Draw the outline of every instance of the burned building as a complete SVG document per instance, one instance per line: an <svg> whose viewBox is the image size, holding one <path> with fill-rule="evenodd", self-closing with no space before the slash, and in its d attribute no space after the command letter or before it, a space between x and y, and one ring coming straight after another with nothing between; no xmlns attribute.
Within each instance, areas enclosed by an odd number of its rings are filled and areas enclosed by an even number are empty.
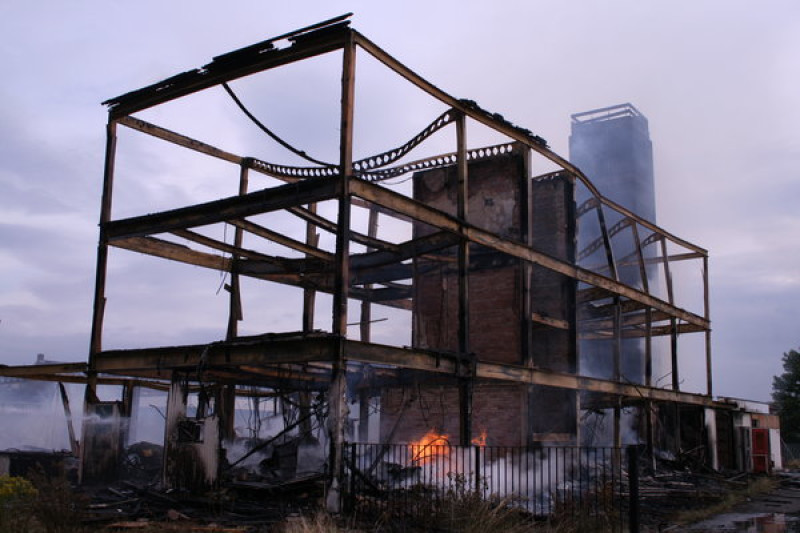
<svg viewBox="0 0 800 533"><path fill-rule="evenodd" d="M413 442L435 429L453 443L518 446L579 442L581 411L611 408L615 413L614 442L621 443L620 410L631 407L644 412L639 441L654 449L658 411L692 410L706 447L715 445L708 417L735 409L711 398L707 253L604 195L580 168L552 151L544 139L467 100L454 98L411 70L339 17L219 56L203 66L105 101L109 111L90 354L87 362L2 369L4 375L86 383L87 418L81 433L82 475L85 483L113 476L136 416L136 391L143 387L167 392L162 486L201 491L219 482L221 471L239 460L229 454L235 446L258 447L258 430L249 442L236 432L238 404L251 398L272 398L293 411L270 441L277 477L290 476L298 465L279 462L282 456L300 457L302 449L321 449L332 508L341 488L347 441ZM140 337L141 345L109 349L104 343L104 326L113 310L107 289L118 253L195 271L199 268L223 272L228 300L219 338L203 343L158 345ZM325 57L335 62L338 105L335 160L316 159L278 137L247 108L236 84ZM190 165L171 168L187 175L170 179L142 164L118 177L118 162L128 145L144 138L167 153L191 153L227 170L234 193L199 203L117 217L113 211L119 180L192 179ZM391 76L400 76L443 110L406 143L357 158L356 55L363 55ZM195 96L213 89L232 98L232 112L240 112L303 163L295 166L233 152L224 136L198 139L144 119L180 103L183 114ZM650 373L653 339L670 339L672 374L678 376L678 336L697 335L704 341L708 391L693 394L655 383ZM699 308L684 308L670 272L676 263L699 264ZM609 346L615 371L605 377L583 373L582 340L595 340ZM270 319L242 331L251 307L282 308L298 301L293 329L279 328ZM621 345L628 338L644 344L643 382L624 379ZM471 146L466 125L484 128L502 140L493 146ZM444 154L427 146L440 130L456 139ZM531 176L531 160L538 157L559 170L542 176ZM100 402L96 387L105 384L120 386L118 399ZM579 249L578 234L594 225L597 237ZM257 284L267 297L247 298ZM392 127L368 118L363 121L373 128Z"/></svg>

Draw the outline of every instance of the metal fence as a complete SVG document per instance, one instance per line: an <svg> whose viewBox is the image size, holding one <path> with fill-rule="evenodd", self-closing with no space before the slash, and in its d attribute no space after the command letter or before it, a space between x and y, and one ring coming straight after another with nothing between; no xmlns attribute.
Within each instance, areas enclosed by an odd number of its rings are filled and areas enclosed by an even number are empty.
<svg viewBox="0 0 800 533"><path fill-rule="evenodd" d="M604 524L604 530L621 530L630 517L629 495L639 482L628 478L628 471L638 471L637 462L629 464L620 448L455 446L447 444L371 444L351 443L345 447L345 470L344 505L362 515L380 516L388 520L439 520L443 515L456 516L459 506L491 505L493 509L502 508L532 521L589 520L595 525ZM636 461L636 451L632 450L627 459Z"/></svg>

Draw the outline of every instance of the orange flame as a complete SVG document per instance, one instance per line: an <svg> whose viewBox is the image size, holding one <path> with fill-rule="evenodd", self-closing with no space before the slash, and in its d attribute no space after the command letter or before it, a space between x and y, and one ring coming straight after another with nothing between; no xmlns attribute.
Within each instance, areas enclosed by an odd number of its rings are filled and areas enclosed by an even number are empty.
<svg viewBox="0 0 800 533"><path fill-rule="evenodd" d="M435 457L445 456L449 454L449 436L446 434L441 434L432 429L417 441L413 441L410 445L412 457L412 461L422 464L426 464L430 460Z"/></svg>
<svg viewBox="0 0 800 533"><path fill-rule="evenodd" d="M472 439L471 442L474 446L485 447L487 444L487 433L486 429L482 429L479 436Z"/></svg>

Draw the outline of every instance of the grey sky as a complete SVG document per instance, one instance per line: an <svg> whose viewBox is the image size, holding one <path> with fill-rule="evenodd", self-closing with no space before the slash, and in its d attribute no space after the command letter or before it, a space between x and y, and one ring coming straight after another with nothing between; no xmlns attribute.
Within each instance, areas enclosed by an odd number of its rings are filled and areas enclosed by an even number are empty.
<svg viewBox="0 0 800 533"><path fill-rule="evenodd" d="M41 3L7 0L0 4L0 64L3 71L0 92L0 361L7 364L31 363L38 351L58 360L84 360L88 349L106 116L101 101L209 62L213 56L349 11L355 12L352 25L414 70L456 97L468 98L547 139L556 152L566 157L570 113L630 101L647 116L654 145L659 225L710 251L715 393L766 401L783 352L800 345L796 307L800 299L800 216L796 207L800 194L800 96L800 5L796 1L616 2L326 2L315 3L241 2L236 4L195 1L116 3L93 1ZM116 309L108 324L121 345L172 319L182 324L181 338L201 337L217 324L226 304L221 295L206 307L179 318L147 309L150 294L179 290L213 293L220 282L218 272L187 280L168 266L157 278L142 275L144 260L121 255L112 272L109 301L133 300L133 304ZM290 139L307 143L302 147L329 159L336 153L322 139L337 138L324 128L297 130L298 117L327 120L313 112L339 96L325 91L326 62L309 67L307 83L274 87L263 99L280 103L270 117ZM398 145L439 113L438 108L404 100L406 92L388 82L386 86L360 87L357 97L366 110L361 121L375 120L376 131L395 129L390 135L369 137L361 155ZM164 197L190 202L217 192L181 182L164 191L153 184L126 181L123 190L153 211ZM222 110L211 96L206 110L219 129L231 128L232 108ZM302 109L279 99L288 95L312 102ZM231 141L247 155L253 141L242 136ZM252 104L261 95L242 89ZM140 207L121 205L115 216ZM145 156L130 165L148 165Z"/></svg>

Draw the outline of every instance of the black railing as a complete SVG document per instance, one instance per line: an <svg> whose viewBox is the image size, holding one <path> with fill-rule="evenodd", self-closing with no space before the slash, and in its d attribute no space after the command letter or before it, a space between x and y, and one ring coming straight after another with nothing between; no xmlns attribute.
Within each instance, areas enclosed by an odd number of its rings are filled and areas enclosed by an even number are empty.
<svg viewBox="0 0 800 533"><path fill-rule="evenodd" d="M620 448L455 446L447 444L373 444L351 443L346 446L344 505L362 516L370 516L385 520L440 520L444 517L458 518L459 507L488 505L487 510L515 513L518 518L533 521L589 521L595 527L605 524L604 530L621 530L630 517L634 517L632 526L637 527L636 505L630 505L629 496L636 485L636 475L629 480L629 471L638 472L635 448L626 457Z"/></svg>

